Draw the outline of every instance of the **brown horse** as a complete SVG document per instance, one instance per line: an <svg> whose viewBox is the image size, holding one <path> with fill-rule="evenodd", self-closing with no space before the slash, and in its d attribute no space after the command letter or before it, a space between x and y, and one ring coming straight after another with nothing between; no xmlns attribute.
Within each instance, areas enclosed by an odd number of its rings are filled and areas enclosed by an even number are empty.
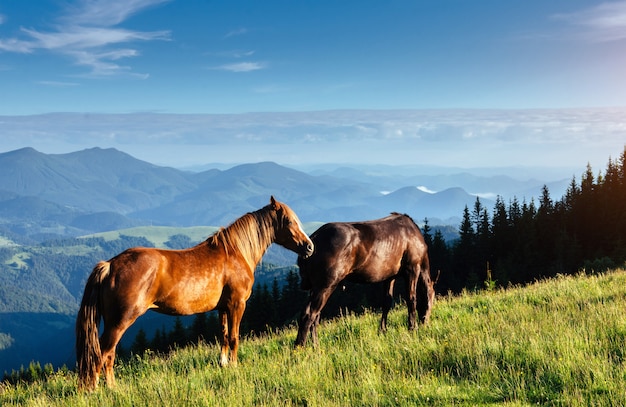
<svg viewBox="0 0 626 407"><path fill-rule="evenodd" d="M371 283L384 282L386 293L380 325L381 332L386 330L387 315L392 305L394 284L397 277L402 275L407 281L406 301L408 308L408 330L416 329L416 307L420 322L426 323L429 319L435 295L434 286L435 282L431 280L426 243L418 227L409 216L395 213L381 219L362 222L344 223L328 223L322 226L310 236L316 248L312 256L299 256L298 263L300 270L302 288L310 291L310 297L299 322L299 328L295 345L303 347L310 331L314 344L318 344L316 330L320 317L320 313L335 288L344 280L360 283Z"/></svg>
<svg viewBox="0 0 626 407"><path fill-rule="evenodd" d="M236 366L240 322L253 286L255 267L271 243L277 243L305 258L313 253L313 244L304 231L296 214L287 206L271 197L270 204L256 211L245 215L196 246L182 250L166 250L151 248L132 248L96 265L87 281L76 323L76 347L79 387L94 390L103 368L107 385L114 385L113 369L116 346L123 334L136 319L150 309L169 315L186 315L218 309L222 328L220 364L225 365L230 362ZM105 323L102 336L98 339L98 330L101 317Z"/></svg>

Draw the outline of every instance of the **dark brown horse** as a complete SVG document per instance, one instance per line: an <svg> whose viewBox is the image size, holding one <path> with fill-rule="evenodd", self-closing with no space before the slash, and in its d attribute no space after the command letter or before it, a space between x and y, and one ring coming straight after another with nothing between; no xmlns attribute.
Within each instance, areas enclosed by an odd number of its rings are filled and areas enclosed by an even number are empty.
<svg viewBox="0 0 626 407"><path fill-rule="evenodd" d="M89 389L96 388L102 368L108 385L114 385L113 369L116 346L123 334L136 319L150 309L169 315L186 315L218 309L222 330L220 364L225 365L230 362L236 365L240 322L254 282L254 269L271 243L277 243L305 258L313 253L313 244L302 228L299 219L290 208L271 197L270 204L256 211L245 215L196 246L185 250L166 250L151 248L132 248L96 265L87 282L76 322L76 347L79 387ZM102 336L98 339L98 329L101 317L105 323Z"/></svg>
<svg viewBox="0 0 626 407"><path fill-rule="evenodd" d="M435 296L434 283L431 279L426 243L418 227L409 216L392 212L390 216L377 220L348 223L328 223L322 226L310 236L316 248L311 256L299 256L298 263L300 270L302 288L310 291L310 297L299 322L299 328L295 345L300 346L304 345L310 331L313 342L317 345L317 334L316 330L320 317L320 313L335 288L344 280L360 283L371 283L384 282L386 293L380 325L381 331L385 331L387 316L392 304L394 283L398 276L404 277L407 282L406 300L408 308L408 330L416 329L416 307L420 322L424 323L428 321Z"/></svg>

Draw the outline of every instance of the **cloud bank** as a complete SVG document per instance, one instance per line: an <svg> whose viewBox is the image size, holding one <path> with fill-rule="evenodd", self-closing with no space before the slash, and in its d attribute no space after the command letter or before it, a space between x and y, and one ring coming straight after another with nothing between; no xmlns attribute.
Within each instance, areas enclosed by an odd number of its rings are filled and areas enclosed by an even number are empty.
<svg viewBox="0 0 626 407"><path fill-rule="evenodd" d="M584 168L588 162L598 170L603 170L610 157L617 158L623 150L626 133L626 109L607 109L535 110L415 110L389 111L332 111L289 113L255 113L231 115L193 115L141 113L120 115L110 114L52 114L29 116L0 116L1 150L6 151L29 146L46 153L64 153L94 147L113 147L150 162L177 167L184 167L218 162L235 164L248 162L273 161L287 165L326 163L344 163L442 166L468 168L485 167L553 167Z"/></svg>

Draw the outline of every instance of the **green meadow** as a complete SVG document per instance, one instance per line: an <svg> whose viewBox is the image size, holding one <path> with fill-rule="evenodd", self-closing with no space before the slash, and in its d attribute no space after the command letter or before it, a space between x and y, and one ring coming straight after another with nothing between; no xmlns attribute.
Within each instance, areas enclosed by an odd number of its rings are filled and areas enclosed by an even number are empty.
<svg viewBox="0 0 626 407"><path fill-rule="evenodd" d="M109 389L102 385L93 393L78 393L74 371L61 371L31 384L0 384L0 405L49 406L360 406L449 406L500 405L611 406L626 405L626 270L621 269L601 274L562 276L528 285L438 297L430 323L413 333L406 330L406 309L399 303L391 313L388 333L381 334L377 331L379 314L373 311L358 316L350 314L331 321L323 321L319 328L320 346L292 349L297 327L292 327L261 337L244 338L240 344L239 367L220 368L217 363L219 350L217 344L205 344L179 349L167 355L147 354L116 365L117 388Z"/></svg>

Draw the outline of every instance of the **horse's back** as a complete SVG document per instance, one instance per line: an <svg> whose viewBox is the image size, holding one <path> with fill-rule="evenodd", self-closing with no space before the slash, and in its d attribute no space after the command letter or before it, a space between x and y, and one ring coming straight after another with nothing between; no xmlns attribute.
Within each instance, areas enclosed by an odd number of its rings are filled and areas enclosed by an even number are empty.
<svg viewBox="0 0 626 407"><path fill-rule="evenodd" d="M385 218L359 222L333 222L325 224L311 235L315 248L314 252L308 259L298 258L303 289L309 289L313 285L326 285L349 275L352 280L360 282L368 282L381 281L398 272L403 260L419 263L426 250L425 242L418 227L409 216L395 213Z"/></svg>

